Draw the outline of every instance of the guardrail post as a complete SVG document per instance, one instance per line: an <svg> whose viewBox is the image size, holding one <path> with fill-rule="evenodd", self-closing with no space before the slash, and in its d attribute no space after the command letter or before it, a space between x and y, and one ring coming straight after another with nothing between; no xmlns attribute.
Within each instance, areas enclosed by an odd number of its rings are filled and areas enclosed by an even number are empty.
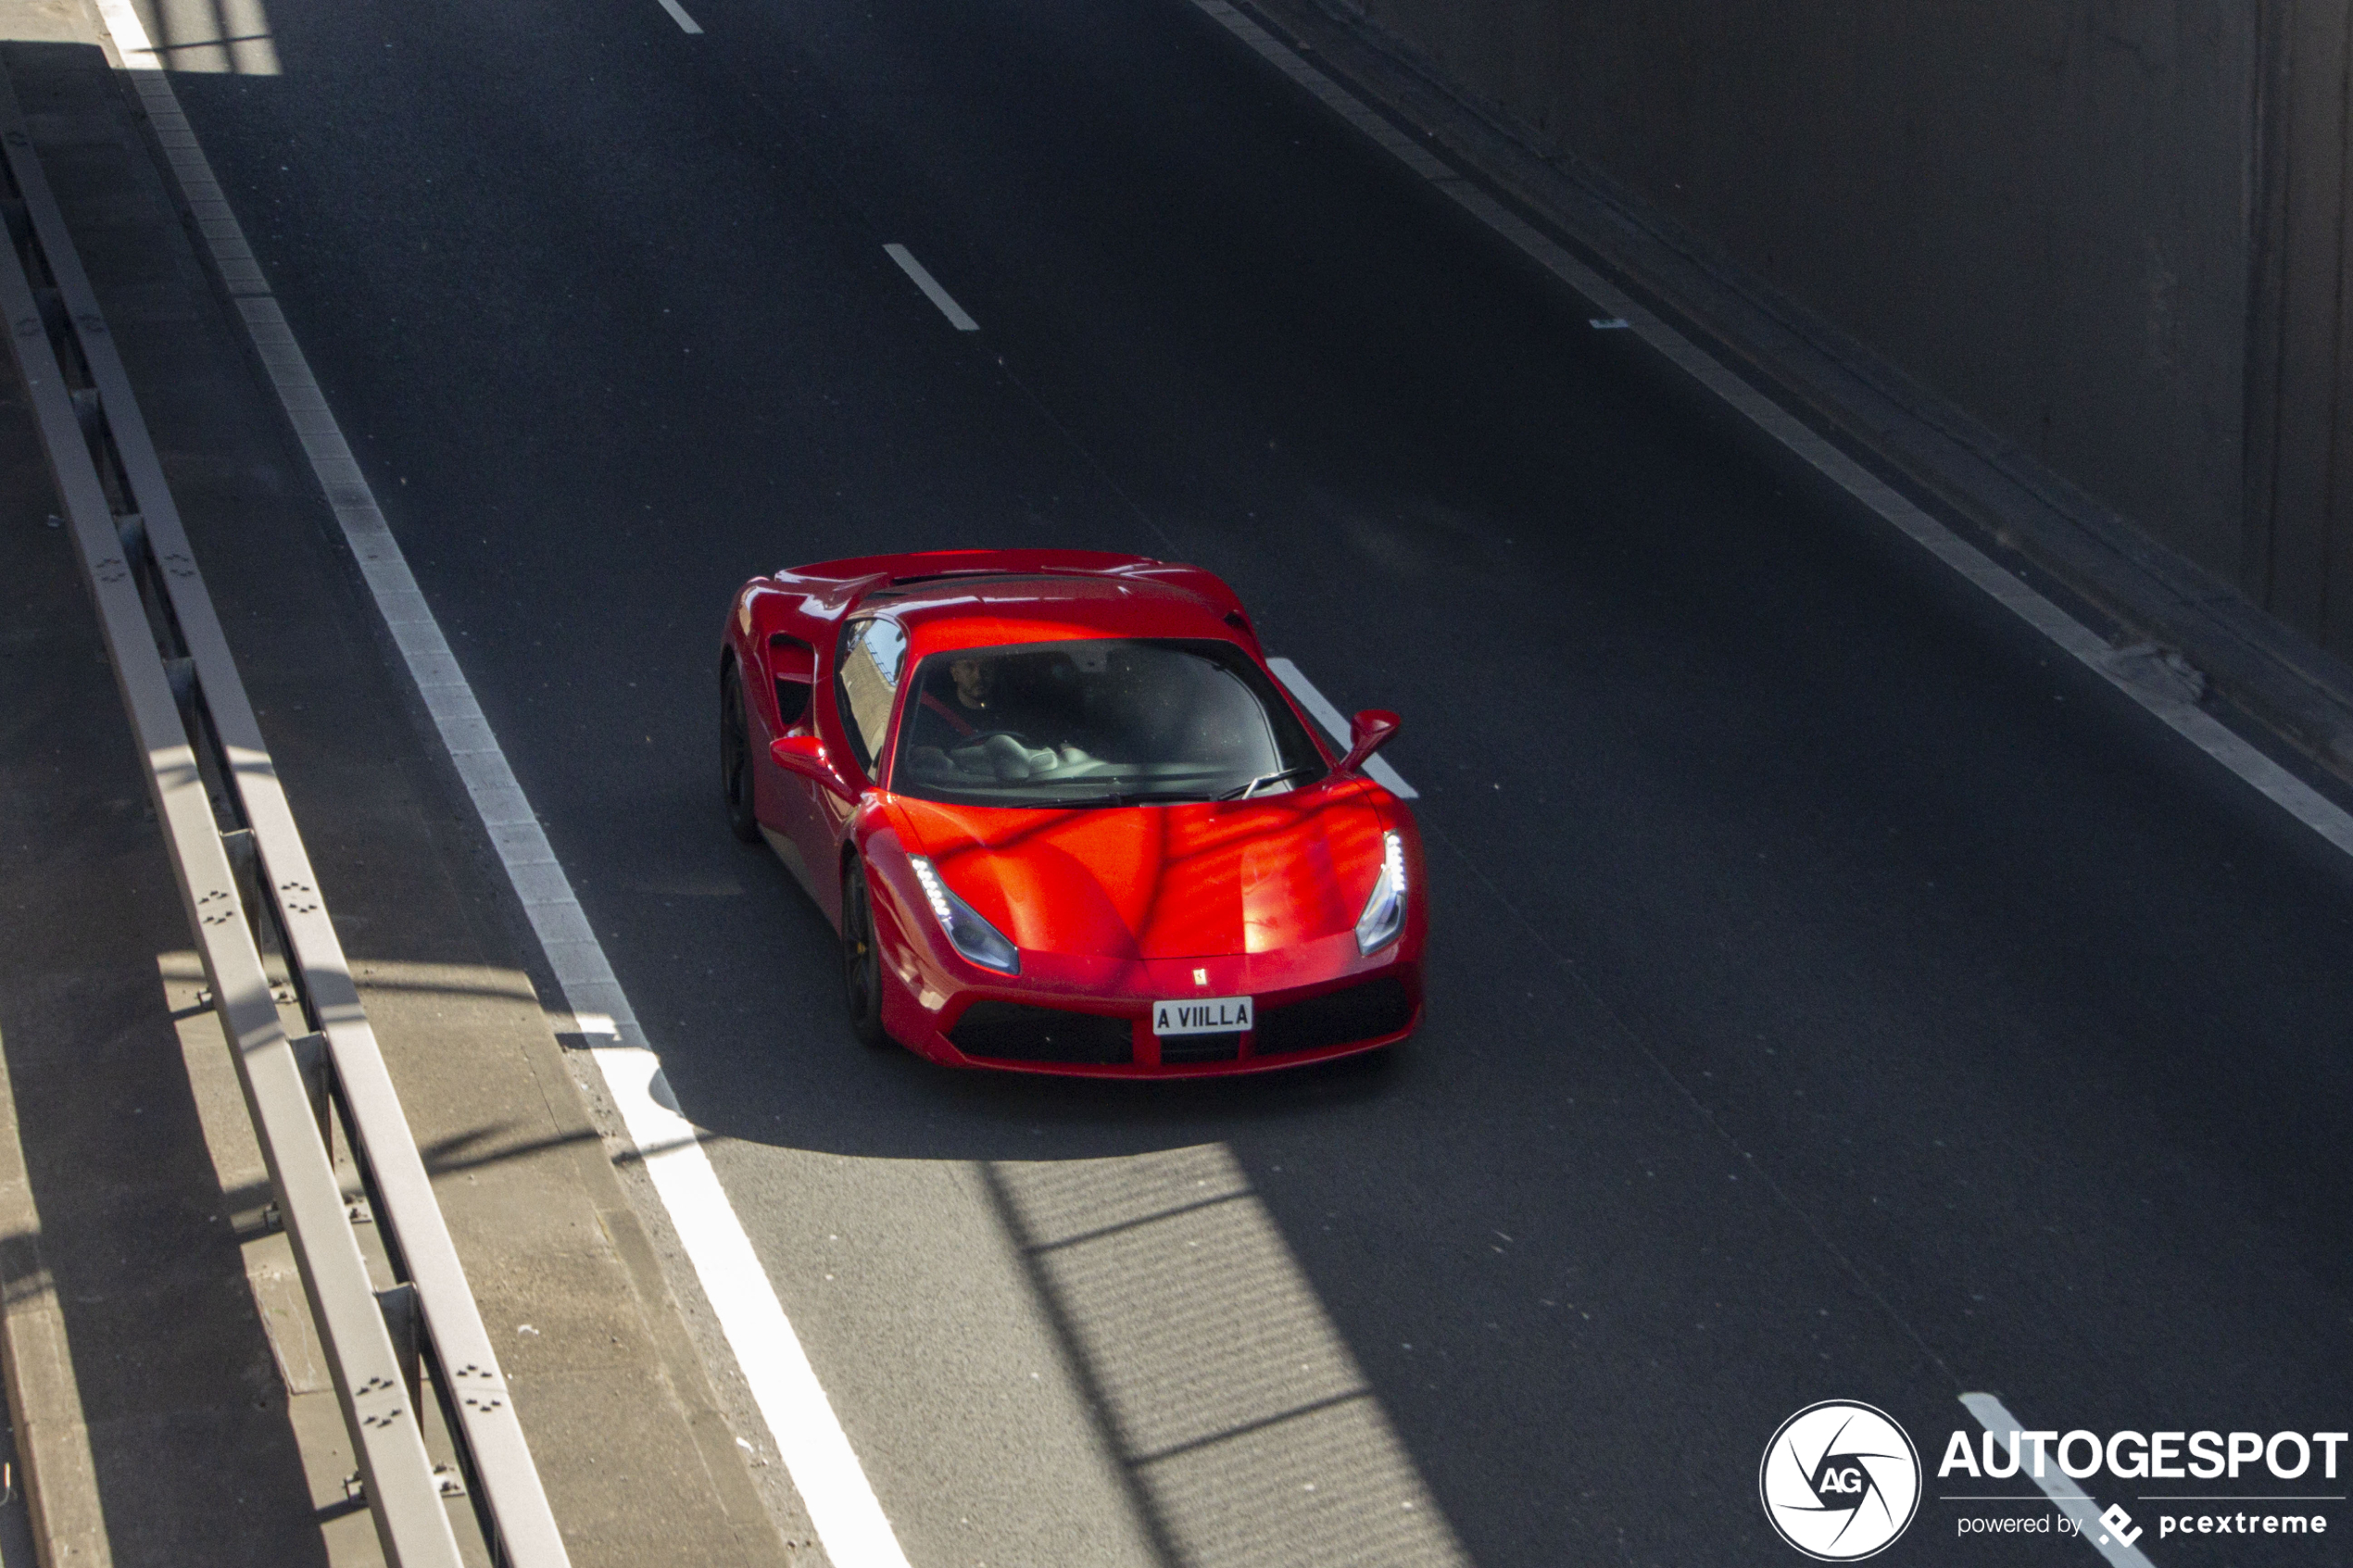
<svg viewBox="0 0 2353 1568"><path fill-rule="evenodd" d="M296 1037L290 1041L319 1127L321 1142L326 1148L331 1164L333 1159L333 1135L332 1058L324 1035L315 1032Z"/></svg>
<svg viewBox="0 0 2353 1568"><path fill-rule="evenodd" d="M258 862L254 835L250 829L237 828L220 833L221 843L237 883L237 894L257 947L262 946L264 914L258 896Z"/></svg>
<svg viewBox="0 0 2353 1568"><path fill-rule="evenodd" d="M422 1308L415 1285L405 1283L374 1293L401 1368L412 1410L422 1414L421 1368Z"/></svg>

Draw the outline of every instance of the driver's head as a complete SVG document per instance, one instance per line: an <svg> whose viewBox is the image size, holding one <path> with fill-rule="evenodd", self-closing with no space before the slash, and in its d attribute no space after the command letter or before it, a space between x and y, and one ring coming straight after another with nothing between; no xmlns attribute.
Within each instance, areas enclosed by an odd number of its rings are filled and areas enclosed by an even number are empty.
<svg viewBox="0 0 2353 1568"><path fill-rule="evenodd" d="M988 662L975 659L960 659L950 662L949 671L955 686L959 703L968 708L984 708L991 683L991 671Z"/></svg>

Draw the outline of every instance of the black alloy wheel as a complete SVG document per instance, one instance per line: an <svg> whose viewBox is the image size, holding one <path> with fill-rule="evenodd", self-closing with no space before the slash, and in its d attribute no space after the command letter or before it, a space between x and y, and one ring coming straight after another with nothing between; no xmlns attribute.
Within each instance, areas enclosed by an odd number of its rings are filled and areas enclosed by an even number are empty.
<svg viewBox="0 0 2353 1568"><path fill-rule="evenodd" d="M882 978L879 950L875 942L869 887L862 863L853 858L844 882L841 935L845 999L853 1034L866 1046L880 1047L888 1043L881 1020Z"/></svg>
<svg viewBox="0 0 2353 1568"><path fill-rule="evenodd" d="M753 803L753 780L747 716L741 682L732 666L723 675L721 727L721 772L724 801L730 829L736 838L747 844L757 842L760 836Z"/></svg>

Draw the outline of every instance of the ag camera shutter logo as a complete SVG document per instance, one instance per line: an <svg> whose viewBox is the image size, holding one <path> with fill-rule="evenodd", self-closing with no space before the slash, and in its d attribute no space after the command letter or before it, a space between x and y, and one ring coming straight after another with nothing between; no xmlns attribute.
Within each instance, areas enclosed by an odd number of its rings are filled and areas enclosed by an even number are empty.
<svg viewBox="0 0 2353 1568"><path fill-rule="evenodd" d="M1913 1519L1920 1498L1922 1471L1918 1452L1903 1428L1887 1413L1864 1403L1832 1400L1806 1407L1784 1421L1768 1445L1759 1471L1759 1489L1768 1518L1788 1545L1816 1561L1841 1562L1870 1558L1898 1538Z"/></svg>

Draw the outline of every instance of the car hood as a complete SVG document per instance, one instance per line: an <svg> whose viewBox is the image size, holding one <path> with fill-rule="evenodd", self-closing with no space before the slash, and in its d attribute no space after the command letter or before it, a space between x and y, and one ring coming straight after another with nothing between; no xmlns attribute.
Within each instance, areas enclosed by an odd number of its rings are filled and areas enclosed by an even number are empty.
<svg viewBox="0 0 2353 1568"><path fill-rule="evenodd" d="M1361 781L1348 780L1254 801L1120 808L1025 809L963 807L895 797L893 815L908 850L927 856L958 896L1022 948L1080 955L1154 960L1261 953L1353 929L1381 863L1384 821Z"/></svg>

